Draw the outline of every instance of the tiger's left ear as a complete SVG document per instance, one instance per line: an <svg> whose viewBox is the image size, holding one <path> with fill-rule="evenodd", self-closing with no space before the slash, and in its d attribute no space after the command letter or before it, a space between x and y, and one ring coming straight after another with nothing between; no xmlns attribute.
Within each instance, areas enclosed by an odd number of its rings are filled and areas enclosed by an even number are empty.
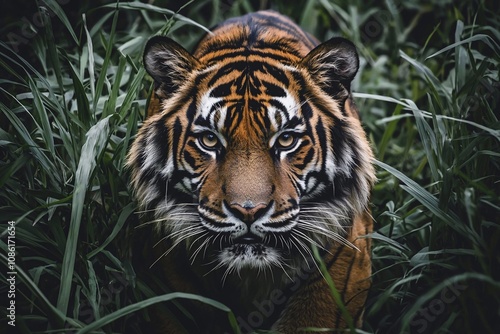
<svg viewBox="0 0 500 334"><path fill-rule="evenodd" d="M315 82L319 84L322 89L329 92L337 87L336 83L341 83L348 91L350 88L350 84L357 72L359 67L359 60L357 51L353 43L346 39L338 37L335 37L319 45L315 48L299 63L306 68L311 75Z"/></svg>
<svg viewBox="0 0 500 334"><path fill-rule="evenodd" d="M161 36L154 36L147 42L144 53L143 60L146 71L151 75L155 82L157 94L161 97L166 97L177 91L187 80L189 76L199 63L192 55L176 42L167 37Z"/></svg>

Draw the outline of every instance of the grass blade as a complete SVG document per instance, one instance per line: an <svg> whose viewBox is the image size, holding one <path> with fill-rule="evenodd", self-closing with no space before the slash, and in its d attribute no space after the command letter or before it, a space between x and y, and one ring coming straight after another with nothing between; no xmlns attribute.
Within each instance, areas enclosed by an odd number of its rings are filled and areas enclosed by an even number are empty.
<svg viewBox="0 0 500 334"><path fill-rule="evenodd" d="M64 256L62 264L61 285L58 298L57 307L60 311L66 314L70 298L70 294L73 278L74 266L76 258L76 252L80 227L82 220L82 216L85 203L85 198L97 160L106 146L110 129L110 122L113 115L101 120L92 127L86 134L86 141L83 146L78 166L75 177L75 181L71 214L70 227L67 239Z"/></svg>
<svg viewBox="0 0 500 334"><path fill-rule="evenodd" d="M141 10L145 10L154 12L162 14L172 15L176 19L187 23L197 27L201 29L210 34L212 34L212 32L204 26L182 15L177 13L174 11L159 7L150 4L146 4L138 2L120 2L118 7L124 9ZM104 7L110 7L115 6L110 4Z"/></svg>
<svg viewBox="0 0 500 334"><path fill-rule="evenodd" d="M43 151L35 142L32 138L28 130L14 112L2 103L0 103L0 110L2 110L4 114L10 122L10 124L14 127L16 132L23 140L35 158L40 164L47 173L47 177L51 180L51 184L60 186L62 182L59 174L54 174L54 171L58 170L50 159L46 155ZM28 110L14 97L12 97L15 101L19 103L25 110L29 114ZM11 93L6 92L8 96Z"/></svg>
<svg viewBox="0 0 500 334"><path fill-rule="evenodd" d="M494 40L492 40L490 36L482 34L478 34L478 35L473 36L457 42L453 43L434 53L425 58L427 59L433 58L447 51L462 45L470 43L476 41L484 41L495 53L500 47L499 43L498 45ZM500 56L498 54L497 52L497 56Z"/></svg>
<svg viewBox="0 0 500 334"><path fill-rule="evenodd" d="M87 67L89 74L89 81L92 99L96 99L95 86L95 62L93 42L89 31L87 26L86 17L85 13L82 17L84 25L84 28L87 40L88 63L88 67L84 65L86 64L82 64L82 71Z"/></svg>
<svg viewBox="0 0 500 334"><path fill-rule="evenodd" d="M436 156L439 156L439 151L436 137L432 129L428 123L424 119L423 113L418 108L414 102L408 99L403 100L409 105L413 113L416 123L417 129L419 133L427 158L433 178L433 180L439 180L438 164L436 161Z"/></svg>
<svg viewBox="0 0 500 334"><path fill-rule="evenodd" d="M233 319L231 322L234 322L234 316L228 307L214 300L197 295L177 292L176 293L172 293L150 298L125 307L105 316L98 320L78 330L75 334L84 334L98 329L127 315L153 305L157 303L175 300L176 299L186 299L201 302L228 313L231 319L231 314ZM238 332L237 328L234 328L235 332Z"/></svg>
<svg viewBox="0 0 500 334"><path fill-rule="evenodd" d="M135 203L129 203L122 211L111 233L101 245L86 256L89 260L101 251L116 237L124 225L127 219L134 211L136 207Z"/></svg>
<svg viewBox="0 0 500 334"><path fill-rule="evenodd" d="M459 217L452 212L446 212L439 208L438 200L426 190L408 177L392 167L382 162L374 160L374 164L388 171L406 185L401 185L401 187L410 194L422 204L430 210L430 211L454 230L465 236L469 237L473 236L477 243L481 243L481 238L475 232L468 229L466 225L462 224Z"/></svg>
<svg viewBox="0 0 500 334"><path fill-rule="evenodd" d="M55 157L54 135L51 128L48 113L42 100L40 92L37 88L35 82L30 78L28 79L30 87L33 94L34 109L35 117L39 124L38 126L42 135L44 142L52 156Z"/></svg>
<svg viewBox="0 0 500 334"><path fill-rule="evenodd" d="M113 18L111 30L109 34L109 38L107 41L102 43L106 46L106 52L102 66L100 70L101 71L97 81L94 99L93 110L95 114L97 111L97 105L101 96L103 91L103 87L106 79L108 68L111 60L111 56L114 45L113 46L118 18L119 11L117 8L114 13Z"/></svg>
<svg viewBox="0 0 500 334"><path fill-rule="evenodd" d="M64 25L70 34L73 40L78 47L79 45L79 41L73 29L72 25L69 21L66 15L58 3L54 0L42 0L56 15L61 21Z"/></svg>

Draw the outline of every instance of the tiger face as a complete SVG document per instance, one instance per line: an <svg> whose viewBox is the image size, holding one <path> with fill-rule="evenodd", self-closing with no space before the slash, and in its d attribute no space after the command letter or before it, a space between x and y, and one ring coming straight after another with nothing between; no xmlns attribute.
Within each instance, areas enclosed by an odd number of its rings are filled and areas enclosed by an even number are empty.
<svg viewBox="0 0 500 334"><path fill-rule="evenodd" d="M358 69L358 58L354 44L342 38L334 38L320 45L303 32L279 29L277 38L272 26L258 31L252 37L242 23L229 21L202 40L193 56L170 38L154 37L146 45L144 57L145 68L155 81L155 96L160 106L152 111L140 130L127 159L132 172L132 183L142 207L154 211L158 231L170 244L169 251L178 247L184 247L191 261L211 264L207 270L224 269L226 275L243 270L256 271L279 269L287 272L312 259L311 244L326 251L331 243L348 243L344 237L351 227L353 217L365 211L374 177L370 160L372 155L350 96L350 84ZM290 24L281 17L280 25Z"/></svg>

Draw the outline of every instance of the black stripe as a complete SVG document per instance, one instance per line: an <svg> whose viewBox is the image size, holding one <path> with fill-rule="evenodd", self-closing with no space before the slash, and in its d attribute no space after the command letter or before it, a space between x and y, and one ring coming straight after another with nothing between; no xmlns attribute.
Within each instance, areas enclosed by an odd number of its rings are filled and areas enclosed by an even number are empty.
<svg viewBox="0 0 500 334"><path fill-rule="evenodd" d="M258 109L252 109L252 107L250 107L251 109L249 110L252 110L257 111L252 115L253 124L250 125L258 132L262 131L261 130L261 129L265 129L265 124L263 124L262 119L263 118L259 117ZM254 100L250 100L249 102L253 104L257 104L257 106L254 105L253 107L259 107L259 103Z"/></svg>
<svg viewBox="0 0 500 334"><path fill-rule="evenodd" d="M233 84L233 82L229 82L227 83L221 84L212 89L211 94L210 92L210 97L215 97L215 98L219 97L223 97L227 96L231 94L231 88ZM214 78L211 79L214 80Z"/></svg>
<svg viewBox="0 0 500 334"><path fill-rule="evenodd" d="M226 132L226 137L229 138L233 137L237 129L238 125L242 122L243 116L243 106L240 102L231 106L228 106L227 111L227 116L224 123L224 128L227 133Z"/></svg>
<svg viewBox="0 0 500 334"><path fill-rule="evenodd" d="M302 114L305 119L308 120L313 116L313 111L309 102L306 102L302 105L301 110ZM302 96L301 101L307 101L307 98L303 97Z"/></svg>
<svg viewBox="0 0 500 334"><path fill-rule="evenodd" d="M273 44L267 44L267 51L264 49L242 49L241 44L242 46L243 41L239 41L233 45L228 45L224 44L213 49L223 53L210 59L209 64L210 65L219 61L228 62L237 62L243 60L232 60L238 57L244 57L246 60L250 55L255 56L259 56L263 59L257 61L264 61L267 59L271 59L279 62L285 64L290 64L291 62L290 57L283 56L279 53L275 53L272 51L285 51L278 49L279 43L273 41Z"/></svg>
<svg viewBox="0 0 500 334"><path fill-rule="evenodd" d="M166 164L167 159L169 155L169 144L168 129L165 123L165 116L163 118L155 122L153 126L154 127L153 132L154 134L152 142L153 148L158 151L157 159L154 163L160 167Z"/></svg>
<svg viewBox="0 0 500 334"><path fill-rule="evenodd" d="M275 211L271 216L271 218L275 218L280 216L281 215L289 212L296 209L298 205L294 205L296 206L289 207L283 210L279 211ZM269 226L274 227L272 226L277 226L277 223L273 222L268 222L270 223L264 223L261 225L265 226ZM285 226L287 225L291 222L287 221L282 223L284 227ZM296 201L295 202L296 204Z"/></svg>
<svg viewBox="0 0 500 334"><path fill-rule="evenodd" d="M239 72L244 72L246 68L246 62L242 61L233 61L227 64L226 64L217 70L207 84L208 87L212 87L216 86L216 82L221 78L225 78L226 77L231 73L236 71ZM230 81L229 85L233 84Z"/></svg>
<svg viewBox="0 0 500 334"><path fill-rule="evenodd" d="M319 117L315 129L315 133L317 134L318 138L318 142L322 144L322 149L321 151L323 164L322 165L322 171L326 170L325 169L327 153L329 148L328 147L327 138L325 128L321 117ZM313 141L313 145L315 145L315 141L314 137L312 137Z"/></svg>
<svg viewBox="0 0 500 334"><path fill-rule="evenodd" d="M289 87L290 82L287 75L283 70L264 62L260 62L261 67L258 69L262 71L262 72L266 72L270 74L274 78L278 81L282 83L285 87Z"/></svg>
<svg viewBox="0 0 500 334"><path fill-rule="evenodd" d="M183 157L186 163L190 165L192 169L197 170L199 167L200 166L196 164L196 160L195 157L192 156L189 150L185 149L182 153ZM186 145L192 147L197 151L199 151L199 149L193 141L192 141ZM205 155L207 155L206 152Z"/></svg>
<svg viewBox="0 0 500 334"><path fill-rule="evenodd" d="M344 129L346 126L345 122L339 119L334 117L334 126L330 128L331 139L331 143L333 146L333 152L336 164L338 165L342 160L344 151L345 153L346 143L346 135Z"/></svg>
<svg viewBox="0 0 500 334"><path fill-rule="evenodd" d="M187 117L190 123L191 123L195 116L196 116L197 110L197 106L196 99L193 98L190 103L187 109L186 114Z"/></svg>
<svg viewBox="0 0 500 334"><path fill-rule="evenodd" d="M288 111L285 107L280 101L273 99L272 99L268 102L270 106L272 106L281 111L284 112L287 119L286 121L290 120L289 119Z"/></svg>
<svg viewBox="0 0 500 334"><path fill-rule="evenodd" d="M304 193L305 191L306 190L301 187L299 182L294 179L291 178L291 176L288 176L288 177L292 184L297 194L299 194L299 196L302 196ZM301 180L302 178L302 176L300 175L296 175L294 176L298 179L296 180Z"/></svg>
<svg viewBox="0 0 500 334"><path fill-rule="evenodd" d="M181 149L180 144L180 140L182 136L184 129L182 125L179 117L177 117L174 123L173 129L172 142L171 150L173 164L174 166L174 170L178 170L178 163L176 158L177 154L176 155L177 150ZM182 147L184 146L183 144Z"/></svg>
<svg viewBox="0 0 500 334"><path fill-rule="evenodd" d="M278 97L286 97L286 93L284 89L279 86L272 83L266 82L265 84L266 88L265 91L269 96Z"/></svg>
<svg viewBox="0 0 500 334"><path fill-rule="evenodd" d="M299 169L303 170L313 159L314 155L314 151L313 149L309 149L306 154L303 158L301 163L295 163L294 166ZM303 141L297 150L302 147L307 145L310 142L306 141ZM292 155L295 153L293 152L289 153ZM291 160L294 157L290 157Z"/></svg>
<svg viewBox="0 0 500 334"><path fill-rule="evenodd" d="M223 57L224 60L228 61L220 68L218 70L211 79L208 84L209 87L215 85L216 81L226 76L232 72L236 71L241 72L241 75L247 75L250 71L253 73L258 72L267 73L274 77L277 81L282 82L285 86L289 86L289 80L286 74L283 70L272 65L266 62L267 58L273 58L264 55L264 59L254 60L233 60L227 59ZM284 91L280 96L284 96Z"/></svg>

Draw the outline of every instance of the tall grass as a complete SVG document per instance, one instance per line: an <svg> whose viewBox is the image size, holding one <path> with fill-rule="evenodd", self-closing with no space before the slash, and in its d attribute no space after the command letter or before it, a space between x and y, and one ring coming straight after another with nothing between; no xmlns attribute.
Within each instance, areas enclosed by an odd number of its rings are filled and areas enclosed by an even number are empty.
<svg viewBox="0 0 500 334"><path fill-rule="evenodd" d="M135 228L139 223L124 167L125 155L143 117L151 85L141 65L141 52L148 37L162 30L190 49L206 29L228 17L270 6L267 1L192 1L176 16L172 15L181 7L178 3L155 4L99 2L105 6L74 9L62 2L44 1L22 14L27 20L6 17L0 44L0 96L0 170L1 262L7 264L7 221L14 221L16 234L16 330L23 333L41 332L96 331L125 333L148 333L150 320L145 308L150 304L184 298L196 299L225 311L237 332L234 316L223 304L197 296L173 293L157 297L145 280L148 272L134 261L134 243L148 243L148 238ZM496 333L500 316L500 257L498 252L500 236L500 124L498 120L499 62L499 13L486 2L446 4L439 2L378 2L310 0L298 4L273 0L272 7L290 16L321 40L339 33L353 40L359 48L362 66L354 84L355 96L376 154L379 180L372 198L376 228L373 237L373 286L367 308L364 332L376 333ZM6 325L6 308L2 306L2 327ZM0 280L7 281L7 271L3 265ZM28 39L22 31L33 32ZM0 293L8 295L3 284Z"/></svg>

